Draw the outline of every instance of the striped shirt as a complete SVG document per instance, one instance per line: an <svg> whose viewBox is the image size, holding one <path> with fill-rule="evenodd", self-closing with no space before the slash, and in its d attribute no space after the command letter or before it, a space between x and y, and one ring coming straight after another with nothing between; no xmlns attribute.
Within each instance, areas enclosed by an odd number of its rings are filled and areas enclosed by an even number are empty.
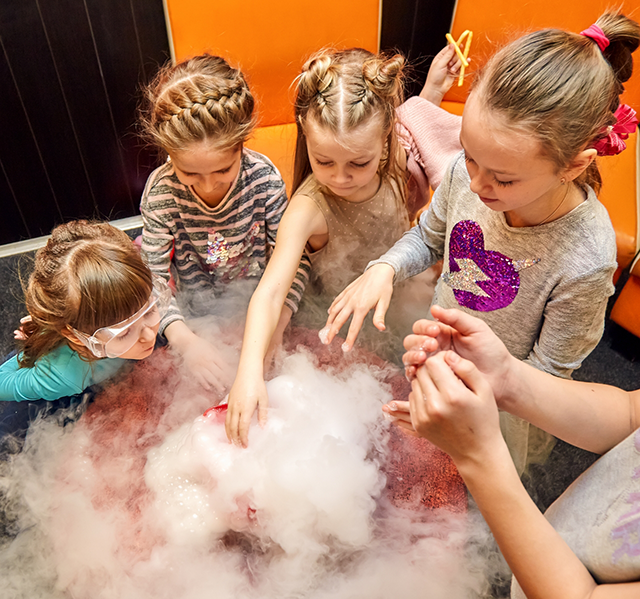
<svg viewBox="0 0 640 599"><path fill-rule="evenodd" d="M151 271L169 281L172 264L179 291L219 291L223 285L237 278L261 277L274 246L278 227L287 204L286 190L278 170L266 157L256 152L243 148L241 167L237 178L226 197L214 209L208 206L186 186L179 181L171 162L162 165L149 176L140 205L143 222L142 249ZM285 303L295 313L309 277L310 263L304 254ZM160 327L161 332L174 321L184 319L174 299L171 306Z"/></svg>

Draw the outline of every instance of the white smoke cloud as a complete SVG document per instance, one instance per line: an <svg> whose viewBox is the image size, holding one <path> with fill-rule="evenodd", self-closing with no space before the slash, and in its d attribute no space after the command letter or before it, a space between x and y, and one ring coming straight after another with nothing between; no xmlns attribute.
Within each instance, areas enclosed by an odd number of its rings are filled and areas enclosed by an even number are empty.
<svg viewBox="0 0 640 599"><path fill-rule="evenodd" d="M159 388L168 391L159 416L151 414L140 424L84 415L76 425L62 428L52 421L38 420L32 427L23 452L6 463L1 481L7 515L20 532L0 546L0 574L3 598L104 599L310 598L475 598L487 589L483 549L488 536L485 528L467 514L396 508L384 497L385 477L380 467L387 450L389 430L379 407L392 397L378 371L360 363L337 374L318 368L308 354L299 351L286 358L281 376L268 383L270 402L268 425L251 427L249 448L243 449L227 444L222 416L201 417L209 400L185 380L173 386L158 378L157 371L169 376L171 369L160 355L158 370L149 370Z"/></svg>

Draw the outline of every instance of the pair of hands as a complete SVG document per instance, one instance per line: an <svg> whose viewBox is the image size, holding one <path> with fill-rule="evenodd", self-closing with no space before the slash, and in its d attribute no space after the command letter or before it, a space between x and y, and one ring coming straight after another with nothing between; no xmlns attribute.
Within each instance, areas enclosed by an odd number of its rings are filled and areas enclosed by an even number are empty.
<svg viewBox="0 0 640 599"><path fill-rule="evenodd" d="M404 344L407 351L403 357L407 375L413 384L408 402L393 401L383 407L383 411L399 426L412 434L425 437L449 454L459 467L467 461L489 460L498 445L504 443L500 433L497 403L508 388L513 360L507 349L484 322L458 310L446 310L434 305L431 311L436 321L420 320L413 327L414 333L406 338Z"/></svg>

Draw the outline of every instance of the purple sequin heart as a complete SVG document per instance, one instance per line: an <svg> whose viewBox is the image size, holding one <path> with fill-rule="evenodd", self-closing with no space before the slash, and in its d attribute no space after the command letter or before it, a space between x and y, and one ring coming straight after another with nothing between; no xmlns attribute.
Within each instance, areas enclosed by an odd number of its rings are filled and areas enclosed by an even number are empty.
<svg viewBox="0 0 640 599"><path fill-rule="evenodd" d="M475 221L464 220L457 223L451 232L449 244L449 272L443 274L444 281L452 287L455 298L460 305L481 312L493 311L510 305L517 295L520 283L520 278L512 259L498 252L485 249L483 231Z"/></svg>

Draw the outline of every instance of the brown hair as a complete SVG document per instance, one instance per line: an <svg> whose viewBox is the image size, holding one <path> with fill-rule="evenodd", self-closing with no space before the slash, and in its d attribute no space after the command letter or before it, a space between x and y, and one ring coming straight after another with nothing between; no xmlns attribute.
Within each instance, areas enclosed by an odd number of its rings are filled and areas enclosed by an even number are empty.
<svg viewBox="0 0 640 599"><path fill-rule="evenodd" d="M395 125L396 120L395 109L403 102L403 70L405 59L400 55L387 56L383 55L377 56L364 49L354 48L342 51L324 49L310 58L303 67L301 75L297 78L297 92L295 102L295 112L297 132L293 188L294 192L312 171L308 155L304 127L307 119L312 118L319 126L327 128L336 135L345 133L375 117L380 117L382 121L382 131L386 138L386 150L379 167L380 176L390 176L396 180L400 189L404 189L403 173L397 161L399 148Z"/></svg>
<svg viewBox="0 0 640 599"><path fill-rule="evenodd" d="M533 134L540 142L543 155L555 163L559 170L569 166L578 153L589 147L607 134L607 127L616 123L614 112L618 107L623 85L631 76L633 68L632 54L638 47L640 40L640 28L636 22L618 13L606 13L596 22L611 43L602 53L595 41L585 36L556 29L546 29L523 36L496 53L479 74L474 86L474 92L486 107L503 115L510 125ZM575 182L581 185L589 185L598 193L601 186L601 178L595 160Z"/></svg>
<svg viewBox="0 0 640 599"><path fill-rule="evenodd" d="M232 67L221 57L204 54L182 62L174 66L170 64L165 65L145 90L145 100L139 111L139 124L142 135L149 142L168 152L183 150L193 142L210 141L219 149L229 149L245 142L255 128L254 99L241 71Z"/></svg>
<svg viewBox="0 0 640 599"><path fill-rule="evenodd" d="M20 367L31 367L41 357L49 353L67 341L62 332L68 325L90 335L100 328L121 322L139 310L148 300L152 290L152 275L130 238L123 232L107 223L91 222L80 220L58 226L52 232L47 244L36 253L34 270L30 276L25 294L26 306L32 321L23 324L23 330L26 336L20 360ZM80 348L79 352L87 361L96 359L91 353Z"/></svg>

